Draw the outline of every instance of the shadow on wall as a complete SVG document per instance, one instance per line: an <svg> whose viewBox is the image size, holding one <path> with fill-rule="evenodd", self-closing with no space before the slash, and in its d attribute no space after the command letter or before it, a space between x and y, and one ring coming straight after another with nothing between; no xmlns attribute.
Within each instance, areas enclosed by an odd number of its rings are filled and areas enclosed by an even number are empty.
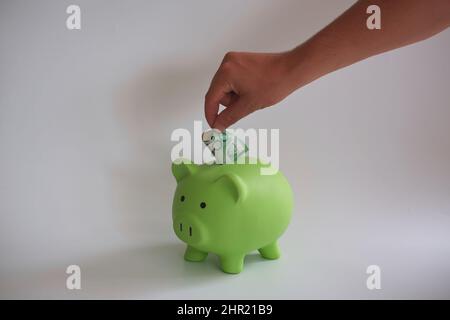
<svg viewBox="0 0 450 320"><path fill-rule="evenodd" d="M331 6L329 1L308 1L288 0L280 2L267 2L243 6L237 18L232 16L232 24L225 26L217 26L225 31L220 39L210 39L210 50L194 57L179 52L176 57L168 57L161 61L151 61L146 69L141 71L118 88L116 111L119 124L123 125L132 147L128 161L112 171L112 185L116 207L120 213L119 228L132 238L138 235L146 237L151 229L162 235L170 224L171 201L175 183L170 172L170 150L173 145L170 141L170 134L175 127L192 127L192 119L203 119L203 98L212 77L224 53L231 50L253 50L276 51L288 49L306 39L342 10L343 3ZM196 40L194 36L193 46Z"/></svg>
<svg viewBox="0 0 450 320"><path fill-rule="evenodd" d="M138 236L147 237L152 230L157 233L167 233L167 228L170 224L172 197L176 185L170 169L171 163L170 154L172 146L169 139L173 129L179 126L190 126L182 121L183 117L189 119L189 113L199 112L192 109L198 104L190 103L201 90L200 74L207 74L204 70L183 66L173 67L158 67L142 71L142 73L118 90L118 99L117 114L126 131L131 147L130 154L123 166L114 168L112 172L112 185L116 207L120 212L120 229L132 237Z"/></svg>

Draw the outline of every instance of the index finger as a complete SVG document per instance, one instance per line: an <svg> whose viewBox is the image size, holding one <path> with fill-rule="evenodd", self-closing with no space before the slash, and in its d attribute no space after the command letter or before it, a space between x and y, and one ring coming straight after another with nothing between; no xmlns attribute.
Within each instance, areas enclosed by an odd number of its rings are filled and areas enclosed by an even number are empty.
<svg viewBox="0 0 450 320"><path fill-rule="evenodd" d="M225 81L218 73L212 80L209 90L205 96L205 106L204 104L205 112L205 116L208 123L211 128L218 114L220 102L228 93L232 92L232 88L230 86L227 81Z"/></svg>

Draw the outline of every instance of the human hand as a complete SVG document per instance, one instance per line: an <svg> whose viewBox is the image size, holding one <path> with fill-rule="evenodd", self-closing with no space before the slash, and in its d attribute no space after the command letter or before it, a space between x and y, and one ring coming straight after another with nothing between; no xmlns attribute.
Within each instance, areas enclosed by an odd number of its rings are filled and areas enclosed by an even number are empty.
<svg viewBox="0 0 450 320"><path fill-rule="evenodd" d="M213 79L205 98L205 117L210 126L221 131L254 111L274 105L295 90L324 75L374 55L401 47L428 38L450 26L450 2L446 0L425 1L419 0L376 0L377 5L383 7L383 29L379 31L369 30L363 22L366 18L366 10L369 5L373 4L373 0L359 0L352 7L315 35L299 46L285 53L257 53L235 52L227 53ZM218 115L219 105L223 105L227 108Z"/></svg>
<svg viewBox="0 0 450 320"><path fill-rule="evenodd" d="M271 106L282 100L296 88L289 76L289 61L287 53L259 53L237 52L229 52L225 56L218 70L213 78L209 89L205 97L205 116L208 123L211 127L222 131L245 116L257 110ZM218 114L220 104L226 107L222 112Z"/></svg>

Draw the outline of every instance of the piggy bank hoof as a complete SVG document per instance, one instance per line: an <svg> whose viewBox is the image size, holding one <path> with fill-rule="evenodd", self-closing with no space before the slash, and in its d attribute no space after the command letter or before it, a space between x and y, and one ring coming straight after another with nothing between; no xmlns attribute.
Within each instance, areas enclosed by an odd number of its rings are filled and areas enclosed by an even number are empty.
<svg viewBox="0 0 450 320"><path fill-rule="evenodd" d="M195 262L201 262L205 260L208 254L208 253L198 250L190 246L188 246L185 252L184 258L186 261Z"/></svg>
<svg viewBox="0 0 450 320"><path fill-rule="evenodd" d="M241 272L243 268L244 259L245 255L236 255L234 256L230 256L220 257L220 265L223 272L231 274L237 274Z"/></svg>
<svg viewBox="0 0 450 320"><path fill-rule="evenodd" d="M271 244L259 249L258 251L259 251L262 257L266 259L273 260L278 259L280 256L280 251L277 243L275 242Z"/></svg>

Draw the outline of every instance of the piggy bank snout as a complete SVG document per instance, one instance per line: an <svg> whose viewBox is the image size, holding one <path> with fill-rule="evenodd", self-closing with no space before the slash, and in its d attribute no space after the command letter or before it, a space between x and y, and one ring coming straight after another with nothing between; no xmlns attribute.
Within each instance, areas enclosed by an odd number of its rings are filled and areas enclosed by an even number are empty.
<svg viewBox="0 0 450 320"><path fill-rule="evenodd" d="M188 244L197 245L205 242L207 238L207 230L203 223L200 222L198 218L193 215L183 215L174 219L173 226L174 230L176 234L180 239Z"/></svg>

